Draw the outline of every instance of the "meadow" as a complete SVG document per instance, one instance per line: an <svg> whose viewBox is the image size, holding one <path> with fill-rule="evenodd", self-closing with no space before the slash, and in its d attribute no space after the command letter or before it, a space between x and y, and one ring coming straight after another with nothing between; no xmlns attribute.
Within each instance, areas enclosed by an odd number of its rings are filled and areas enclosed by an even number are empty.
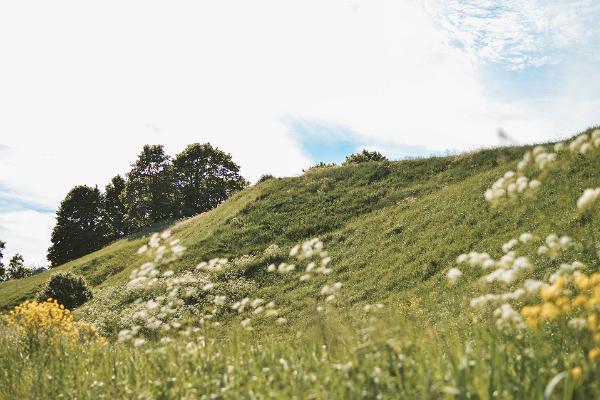
<svg viewBox="0 0 600 400"><path fill-rule="evenodd" d="M599 225L600 204L600 130L592 128L563 143L491 149L453 156L313 168L300 177L266 180L233 196L214 210L120 240L96 252L42 274L0 284L0 305L5 313L0 337L0 398L99 398L180 399L297 398L534 399L538 398L587 399L600 397L600 322ZM70 314L54 302L25 302L33 298L50 275L63 270L83 275L93 287L93 298Z"/></svg>

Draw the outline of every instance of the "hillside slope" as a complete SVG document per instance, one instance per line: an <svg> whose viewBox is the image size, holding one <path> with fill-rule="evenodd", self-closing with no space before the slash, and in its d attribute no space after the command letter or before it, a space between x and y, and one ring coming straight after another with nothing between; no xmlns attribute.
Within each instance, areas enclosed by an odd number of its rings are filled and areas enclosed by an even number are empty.
<svg viewBox="0 0 600 400"><path fill-rule="evenodd" d="M172 232L188 250L172 266L176 273L194 269L199 262L216 257L236 258L246 255L255 256L241 266L237 276L254 283L253 296L274 300L293 326L306 326L310 321L314 292L326 282L324 277L300 285L298 277L266 273L267 265L285 260L287 252L294 245L312 237L321 238L333 260L335 279L345 285L338 298L339 309L352 317L352 310L374 303L401 305L416 297L427 307L436 310L436 318L466 305L465 291L476 290L477 282L449 288L444 273L454 266L457 255L473 250L501 252L501 244L526 231L531 231L542 237L552 232L570 232L575 239L585 240L588 233L581 219L574 213L577 197L585 188L598 186L600 181L600 157L569 156L569 160L544 177L543 185L535 198L493 208L483 198L484 191L508 170L514 169L528 147L511 147L485 150L457 156L363 164L311 170L300 177L267 180L237 194L214 210L177 223L171 227ZM33 296L50 275L58 271L71 271L85 276L93 286L96 297L79 311L84 316L106 309L114 329L118 329L118 312L127 308L133 300L113 295L128 282L131 271L146 261L135 253L148 239L148 235L121 240L87 256L33 277L0 284L0 308L5 310ZM271 255L263 252L273 243L282 250ZM543 277L550 265L539 264L536 274ZM584 262L589 255L581 254Z"/></svg>

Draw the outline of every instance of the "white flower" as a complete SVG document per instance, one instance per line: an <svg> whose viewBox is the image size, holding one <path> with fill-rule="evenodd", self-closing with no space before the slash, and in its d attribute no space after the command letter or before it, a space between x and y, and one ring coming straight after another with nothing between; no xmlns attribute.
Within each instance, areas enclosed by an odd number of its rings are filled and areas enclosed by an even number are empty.
<svg viewBox="0 0 600 400"><path fill-rule="evenodd" d="M310 274L306 274L302 275L299 279L301 280L299 281L305 281L310 280L311 276Z"/></svg>
<svg viewBox="0 0 600 400"><path fill-rule="evenodd" d="M134 346L137 347L138 347L144 344L145 343L145 339L141 338L136 338L134 341Z"/></svg>
<svg viewBox="0 0 600 400"><path fill-rule="evenodd" d="M209 291L213 289L214 288L214 284L210 283L208 283L206 284L202 287L203 292L204 291Z"/></svg>
<svg viewBox="0 0 600 400"><path fill-rule="evenodd" d="M530 180L529 185L530 189L534 190L538 189L541 185L541 182L539 180L535 180L535 179L531 181Z"/></svg>
<svg viewBox="0 0 600 400"><path fill-rule="evenodd" d="M447 273L447 277L448 281L452 284L456 283L457 281L463 274L461 270L457 268L451 268Z"/></svg>
<svg viewBox="0 0 600 400"><path fill-rule="evenodd" d="M277 267L276 268L275 264L271 264L267 267L267 271L269 272L273 272L276 271Z"/></svg>
<svg viewBox="0 0 600 400"><path fill-rule="evenodd" d="M579 152L583 155L584 155L590 151L591 149L592 151L592 145L588 142L587 142L583 144L582 145L579 150Z"/></svg>
<svg viewBox="0 0 600 400"><path fill-rule="evenodd" d="M543 255L547 255L549 251L549 248L546 246L543 245L539 247L537 251L537 254L541 256Z"/></svg>
<svg viewBox="0 0 600 400"><path fill-rule="evenodd" d="M533 235L527 231L519 236L519 241L523 243L526 243L532 240L533 239Z"/></svg>
<svg viewBox="0 0 600 400"><path fill-rule="evenodd" d="M577 208L582 211L590 208L600 195L600 187L595 189L586 189L582 195L577 202Z"/></svg>
<svg viewBox="0 0 600 400"><path fill-rule="evenodd" d="M247 318L241 321L241 325L244 327L248 327L251 323L251 319Z"/></svg>
<svg viewBox="0 0 600 400"><path fill-rule="evenodd" d="M275 321L279 324L283 324L287 323L287 319L282 317L279 318Z"/></svg>
<svg viewBox="0 0 600 400"><path fill-rule="evenodd" d="M300 249L300 245L295 245L290 251L289 256L292 257L296 257L298 254Z"/></svg>
<svg viewBox="0 0 600 400"><path fill-rule="evenodd" d="M180 254L184 252L186 248L185 247L180 245L175 245L177 246L172 247L171 251L175 254Z"/></svg>
<svg viewBox="0 0 600 400"><path fill-rule="evenodd" d="M570 320L569 319L568 326L576 330L583 330L587 327L587 323L585 319L579 318L574 318Z"/></svg>
<svg viewBox="0 0 600 400"><path fill-rule="evenodd" d="M559 142L554 145L554 149L556 152L560 152L560 151L564 150L565 146L566 145L562 142Z"/></svg>
<svg viewBox="0 0 600 400"><path fill-rule="evenodd" d="M137 254L141 254L145 253L148 249L148 246L146 245L141 246L138 250L137 253Z"/></svg>
<svg viewBox="0 0 600 400"><path fill-rule="evenodd" d="M515 239L511 239L509 242L505 243L502 247L503 252L506 253L507 253L512 249L518 244L518 241Z"/></svg>

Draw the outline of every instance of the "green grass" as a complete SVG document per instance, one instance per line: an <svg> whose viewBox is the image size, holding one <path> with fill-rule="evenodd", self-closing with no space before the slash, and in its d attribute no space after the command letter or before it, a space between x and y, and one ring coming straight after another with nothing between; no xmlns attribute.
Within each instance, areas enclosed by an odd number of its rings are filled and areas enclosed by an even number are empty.
<svg viewBox="0 0 600 400"><path fill-rule="evenodd" d="M541 398L549 380L562 370L585 364L580 338L557 336L557 331L534 332L519 340L498 335L487 313L470 309L469 299L490 290L482 285L475 270L465 269L460 285L448 285L445 275L459 254L475 250L501 257L500 245L528 230L543 238L550 233L568 234L582 244L569 254L588 265L588 273L600 270L592 237L600 226L594 218L576 213L575 202L585 188L600 186L600 155L582 156L567 153L551 173L543 177L543 186L534 198L519 200L493 208L483 198L483 192L507 170L514 169L528 147L511 147L484 150L463 155L391 162L382 162L314 169L299 177L268 180L240 192L214 210L174 224L170 229L188 250L168 267L180 273L193 269L199 262L216 257L236 258L247 254L255 257L239 266L233 275L221 274L214 278L225 284L234 277L250 284L247 295L275 301L288 323L282 326L257 317L252 334L239 329L239 318L233 311L220 315L221 328L201 328L207 347L194 355L182 351L183 338L168 346L164 354L149 353L120 344L81 352L62 348L25 354L9 338L0 353L24 377L21 384L12 369L0 375L0 394L3 398L52 397L62 392L68 398L132 398L145 393L151 398L196 398L213 393L218 398L373 398L379 393L383 398ZM118 241L96 252L37 276L0 284L0 309L7 310L33 296L54 271L70 271L85 276L94 288L95 298L75 312L80 318L96 323L109 338L128 325L135 298L123 291L132 270L148 260L134 253L149 237L142 235ZM287 261L287 250L310 237L320 237L333 259L334 274L299 283L298 274L284 275L265 272L268 264ZM599 396L598 371L586 365L584 380L564 379L556 390L564 398L591 398ZM335 304L322 314L314 312L321 286L334 280L344 283ZM538 260L531 277L545 278L559 266L558 261ZM378 319L370 321L362 310L365 304L384 303ZM350 371L337 371L332 364L353 361ZM271 256L263 253L273 243L282 249ZM185 318L193 326L198 323L193 311ZM94 380L103 382L103 388L89 388ZM39 375L38 365L46 365L49 370ZM375 366L383 371L381 376L373 376ZM279 359L288 361L288 369L283 368ZM144 300L158 293L150 291Z"/></svg>

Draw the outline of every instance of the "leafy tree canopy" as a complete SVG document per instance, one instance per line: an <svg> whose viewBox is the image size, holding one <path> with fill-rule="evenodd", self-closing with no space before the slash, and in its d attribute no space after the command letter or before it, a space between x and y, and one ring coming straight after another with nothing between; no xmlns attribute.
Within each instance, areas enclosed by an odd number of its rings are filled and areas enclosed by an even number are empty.
<svg viewBox="0 0 600 400"><path fill-rule="evenodd" d="M23 256L17 253L11 258L7 267L6 273L9 279L18 279L26 277L31 275L31 269L27 268L24 264L24 260Z"/></svg>
<svg viewBox="0 0 600 400"><path fill-rule="evenodd" d="M387 161L387 158L377 151L369 151L365 149L359 153L355 153L347 156L343 164L345 165L355 163L360 163L374 161Z"/></svg>
<svg viewBox="0 0 600 400"><path fill-rule="evenodd" d="M132 169L127 175L127 181L124 194L125 205L127 210L126 219L129 231L135 231L172 217L176 214L175 200L175 189L173 179L173 170L169 156L164 153L163 145L145 145L136 162L132 165Z"/></svg>
<svg viewBox="0 0 600 400"><path fill-rule="evenodd" d="M175 177L179 198L181 216L189 216L212 209L225 200L233 193L244 188L247 184L246 180L240 175L240 168L232 159L231 155L224 152L208 143L204 144L195 143L190 145L183 151L176 156L173 162Z"/></svg>
<svg viewBox="0 0 600 400"><path fill-rule="evenodd" d="M3 263L2 262L3 256L3 252L5 248L6 243L5 242L0 240L0 282L6 280L6 271Z"/></svg>
<svg viewBox="0 0 600 400"><path fill-rule="evenodd" d="M102 195L97 187L81 186L75 186L61 203L56 216L56 224L52 232L51 239L52 245L48 250L47 257L53 267L77 258L96 250L106 243L107 226L102 217Z"/></svg>
<svg viewBox="0 0 600 400"><path fill-rule="evenodd" d="M105 188L103 208L104 209L108 232L108 239L112 240L120 238L126 235L128 231L126 224L126 209L124 197L125 192L126 182L120 175L116 175Z"/></svg>

